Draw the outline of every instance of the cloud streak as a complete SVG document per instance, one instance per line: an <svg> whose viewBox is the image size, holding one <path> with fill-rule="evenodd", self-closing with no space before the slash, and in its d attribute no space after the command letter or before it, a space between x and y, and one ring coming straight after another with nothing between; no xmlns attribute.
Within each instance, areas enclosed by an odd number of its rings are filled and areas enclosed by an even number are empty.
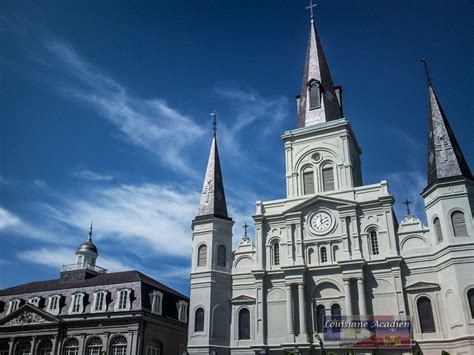
<svg viewBox="0 0 474 355"><path fill-rule="evenodd" d="M128 142L146 149L159 156L161 160L177 171L196 177L198 173L190 167L182 152L205 133L204 129L187 116L170 107L163 98L145 99L133 96L123 86L94 66L84 61L72 47L63 42L57 41L45 42L45 46L63 71L76 81L62 88L64 94L87 103L121 131Z"/></svg>

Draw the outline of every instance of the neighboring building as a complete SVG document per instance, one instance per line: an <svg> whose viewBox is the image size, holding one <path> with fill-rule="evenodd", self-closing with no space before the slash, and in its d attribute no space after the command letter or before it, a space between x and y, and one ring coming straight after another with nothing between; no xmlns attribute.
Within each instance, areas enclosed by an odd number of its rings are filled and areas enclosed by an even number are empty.
<svg viewBox="0 0 474 355"><path fill-rule="evenodd" d="M84 354L91 355L109 354L114 355L136 354L155 355L181 355L185 350L187 339L188 305L188 297L137 271L130 271L110 273L96 265L97 249L92 240L92 226L87 241L80 245L76 253L76 264L63 265L59 279L29 283L0 290L0 355L53 355L57 354L72 355Z"/></svg>
<svg viewBox="0 0 474 355"><path fill-rule="evenodd" d="M427 187L423 190L428 227L409 212L399 225L393 210L394 198L389 192L387 181L368 185L363 184L360 158L361 150L349 121L343 116L341 89L334 86L315 23L312 17L301 94L297 99L297 128L283 133L285 161L286 197L275 201L257 202L255 216L255 245L245 234L236 251L232 251L232 219L228 216L216 138L214 134L198 213L192 224L193 242L188 350L189 354L247 354L264 353L281 354L283 349L293 349L296 345L302 353L309 354L311 345L319 345L314 333L321 333L323 316L328 315L386 315L402 319L409 316L413 323L413 337L423 354L440 354L442 349L454 354L474 354L474 180L460 147L437 98L428 75L429 117L429 166ZM341 354L349 349L340 349L338 344L326 343L326 349ZM402 353L392 350L377 350L377 354ZM320 353L317 347L311 354Z"/></svg>

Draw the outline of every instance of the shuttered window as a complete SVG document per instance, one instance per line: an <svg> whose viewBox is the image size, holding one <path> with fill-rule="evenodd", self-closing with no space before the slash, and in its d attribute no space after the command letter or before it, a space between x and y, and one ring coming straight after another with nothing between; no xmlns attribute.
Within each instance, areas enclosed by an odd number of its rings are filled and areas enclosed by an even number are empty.
<svg viewBox="0 0 474 355"><path fill-rule="evenodd" d="M441 224L439 218L435 218L433 221L433 224L436 238L437 242L441 242L443 239L442 231L441 228Z"/></svg>
<svg viewBox="0 0 474 355"><path fill-rule="evenodd" d="M418 313L420 322L421 332L424 333L432 333L436 332L434 318L430 299L426 297L420 297L417 302Z"/></svg>
<svg viewBox="0 0 474 355"><path fill-rule="evenodd" d="M250 338L250 313L248 309L244 308L240 310L239 315L239 340L251 339Z"/></svg>
<svg viewBox="0 0 474 355"><path fill-rule="evenodd" d="M334 174L332 166L329 166L322 169L323 187L324 191L332 191L335 189L334 178Z"/></svg>
<svg viewBox="0 0 474 355"><path fill-rule="evenodd" d="M207 261L207 246L205 245L201 245L198 250L198 266L205 266Z"/></svg>
<svg viewBox="0 0 474 355"><path fill-rule="evenodd" d="M204 331L204 309L200 308L199 308L195 311L194 330L195 332Z"/></svg>
<svg viewBox="0 0 474 355"><path fill-rule="evenodd" d="M322 107L321 106L321 97L320 86L318 82L316 81L312 81L309 85L309 93L310 101L309 99L310 109L314 109Z"/></svg>
<svg viewBox="0 0 474 355"><path fill-rule="evenodd" d="M226 249L223 245L219 245L217 251L217 266L220 266L225 267L226 265Z"/></svg>
<svg viewBox="0 0 474 355"><path fill-rule="evenodd" d="M464 237L468 236L467 229L467 227L464 215L465 214L460 211L456 211L452 213L451 218L455 237L461 236Z"/></svg>
<svg viewBox="0 0 474 355"><path fill-rule="evenodd" d="M307 171L303 173L303 186L304 194L306 195L310 194L314 194L315 190L314 181L314 174L312 170L311 171Z"/></svg>
<svg viewBox="0 0 474 355"><path fill-rule="evenodd" d="M322 247L320 250L320 255L321 263L326 263L327 261L327 252L326 247Z"/></svg>
<svg viewBox="0 0 474 355"><path fill-rule="evenodd" d="M370 231L370 236L371 250L373 255L378 255L379 253L379 247L378 243L377 232L376 231L372 231L371 233Z"/></svg>

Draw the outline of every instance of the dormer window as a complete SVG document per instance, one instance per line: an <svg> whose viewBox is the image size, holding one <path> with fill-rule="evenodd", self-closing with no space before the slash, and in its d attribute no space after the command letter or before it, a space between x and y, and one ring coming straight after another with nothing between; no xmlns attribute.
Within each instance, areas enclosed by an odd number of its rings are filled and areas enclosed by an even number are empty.
<svg viewBox="0 0 474 355"><path fill-rule="evenodd" d="M14 299L9 302L8 314L15 312L18 308L19 308L21 304L21 300L19 299Z"/></svg>
<svg viewBox="0 0 474 355"><path fill-rule="evenodd" d="M82 293L77 293L72 296L72 300L69 309L69 314L74 314L83 313L84 309L84 294Z"/></svg>
<svg viewBox="0 0 474 355"><path fill-rule="evenodd" d="M130 300L130 296L131 290L129 289L124 289L117 291L117 297L115 303L115 311L126 311L130 310L131 303Z"/></svg>
<svg viewBox="0 0 474 355"><path fill-rule="evenodd" d="M28 300L28 303L33 305L37 307L39 307L40 299L40 297L33 297Z"/></svg>
<svg viewBox="0 0 474 355"><path fill-rule="evenodd" d="M188 307L188 303L186 301L182 300L181 300L177 302L178 316L178 320L185 323L187 322Z"/></svg>
<svg viewBox="0 0 474 355"><path fill-rule="evenodd" d="M92 311L95 312L105 312L107 307L106 301L107 291L99 291L95 293L95 295L94 300L92 306Z"/></svg>
<svg viewBox="0 0 474 355"><path fill-rule="evenodd" d="M308 82L309 106L309 109L316 109L321 107L321 91L320 82L316 80L313 79Z"/></svg>
<svg viewBox="0 0 474 355"><path fill-rule="evenodd" d="M60 296L58 295L54 295L49 297L48 302L47 311L52 314L56 314L55 315L59 314L59 310Z"/></svg>
<svg viewBox="0 0 474 355"><path fill-rule="evenodd" d="M155 290L151 295L152 297L152 301L151 308L152 312L157 314L160 315L162 314L162 309L163 293L159 291Z"/></svg>

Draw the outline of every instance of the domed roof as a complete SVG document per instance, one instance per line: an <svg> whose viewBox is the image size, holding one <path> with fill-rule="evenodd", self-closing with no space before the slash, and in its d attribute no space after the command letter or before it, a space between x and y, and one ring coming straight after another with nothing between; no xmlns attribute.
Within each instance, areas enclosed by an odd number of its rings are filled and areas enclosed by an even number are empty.
<svg viewBox="0 0 474 355"><path fill-rule="evenodd" d="M92 252L96 254L98 254L97 247L91 242L87 241L83 243L82 243L77 250L76 254L77 253L82 252Z"/></svg>
<svg viewBox="0 0 474 355"><path fill-rule="evenodd" d="M95 245L92 241L92 222L90 228L88 235L88 239L80 245L76 252L76 254L83 252L89 252L94 253L97 255L98 255L98 251L96 246Z"/></svg>

